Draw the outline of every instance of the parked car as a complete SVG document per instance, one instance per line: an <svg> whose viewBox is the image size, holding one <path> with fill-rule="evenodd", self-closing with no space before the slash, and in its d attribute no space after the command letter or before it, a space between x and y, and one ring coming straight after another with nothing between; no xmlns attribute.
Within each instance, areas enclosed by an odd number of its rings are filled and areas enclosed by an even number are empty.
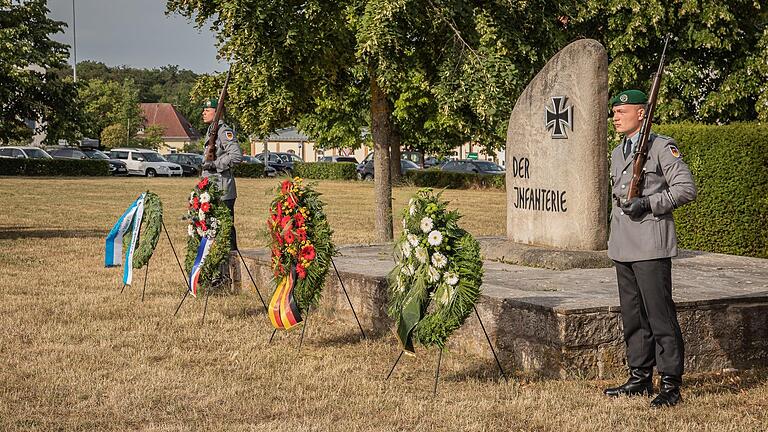
<svg viewBox="0 0 768 432"><path fill-rule="evenodd" d="M171 153L173 154L164 155L167 161L180 165L185 176L197 176L200 174L203 161L202 155L194 153Z"/></svg>
<svg viewBox="0 0 768 432"><path fill-rule="evenodd" d="M37 147L26 146L22 147L10 146L0 147L0 158L17 158L40 159L52 159L52 157L44 150Z"/></svg>
<svg viewBox="0 0 768 432"><path fill-rule="evenodd" d="M448 161L439 167L442 171L486 174L504 174L505 172L504 168L493 162L488 161L465 159L462 160Z"/></svg>
<svg viewBox="0 0 768 432"><path fill-rule="evenodd" d="M358 164L358 161L353 156L349 156L338 155L334 156L323 156L318 159L318 162L351 162L357 164Z"/></svg>
<svg viewBox="0 0 768 432"><path fill-rule="evenodd" d="M421 164L422 153L418 152L410 151L402 151L401 154L401 159L409 160L419 165ZM423 164L424 168L428 168L439 165L442 161L433 156L425 158ZM361 166L373 159L374 152L369 152L360 164Z"/></svg>
<svg viewBox="0 0 768 432"><path fill-rule="evenodd" d="M268 166L276 171L274 175L284 174L289 176L292 174L293 164L292 162L286 162L278 153L274 152L268 152ZM264 153L260 153L253 156L256 162L267 165L264 161ZM268 170L267 175L271 174Z"/></svg>
<svg viewBox="0 0 768 432"><path fill-rule="evenodd" d="M294 153L280 152L274 152L290 167L288 168L292 171L295 164L298 163L302 163L305 161L300 157Z"/></svg>
<svg viewBox="0 0 768 432"><path fill-rule="evenodd" d="M110 157L116 159L123 161L127 164L129 174L140 175L151 177L158 175L177 176L182 177L183 171L180 165L169 162L165 159L157 152L153 150L136 148L117 148L110 151Z"/></svg>
<svg viewBox="0 0 768 432"><path fill-rule="evenodd" d="M120 160L114 159L109 158L109 156L102 152L96 149L92 148L80 148L79 151L85 154L89 159L100 160L107 160L109 164L110 175L128 175L128 171L126 163Z"/></svg>
<svg viewBox="0 0 768 432"><path fill-rule="evenodd" d="M358 165L357 171L357 175L358 179L363 180L370 181L374 179L374 162L372 158L364 164ZM422 169L418 165L413 162L409 160L401 159L400 162L401 170L401 174L404 174L409 171Z"/></svg>
<svg viewBox="0 0 768 432"><path fill-rule="evenodd" d="M81 151L78 148L65 146L59 147L47 147L46 150L54 159L67 159L84 160L89 158Z"/></svg>

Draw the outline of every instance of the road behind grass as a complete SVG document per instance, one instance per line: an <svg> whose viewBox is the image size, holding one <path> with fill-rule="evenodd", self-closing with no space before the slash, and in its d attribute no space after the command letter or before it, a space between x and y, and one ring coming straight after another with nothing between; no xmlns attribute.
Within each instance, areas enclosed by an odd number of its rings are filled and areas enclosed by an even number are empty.
<svg viewBox="0 0 768 432"><path fill-rule="evenodd" d="M439 395L431 397L436 351L419 350L418 358L403 360L389 382L383 380L398 351L393 337L360 342L354 323L312 317L301 353L297 352L299 332L279 333L272 345L266 345L271 330L251 288L238 297L212 297L205 325L199 325L203 301L187 301L176 319L172 316L184 286L167 240L163 236L151 262L145 302L140 301L144 270L136 271L134 286L119 295L120 270L103 268L104 240L113 223L141 191L148 189L161 195L166 223L178 252L184 254L186 226L181 219L194 179L146 179L140 178L72 179L0 178L0 430L344 430L611 430L740 431L768 429L768 375L764 371L687 377L683 406L657 412L647 409L648 398L608 400L600 394L607 381L541 380L517 374L507 385L497 379L492 363L451 352L444 356ZM350 182L321 182L317 188L323 193L337 244L373 242L373 184ZM276 180L239 179L236 220L241 248L263 247L267 209ZM476 235L503 235L505 228L505 195L498 191L446 191L444 195L464 214L461 225ZM402 209L415 188L397 188L394 208Z"/></svg>

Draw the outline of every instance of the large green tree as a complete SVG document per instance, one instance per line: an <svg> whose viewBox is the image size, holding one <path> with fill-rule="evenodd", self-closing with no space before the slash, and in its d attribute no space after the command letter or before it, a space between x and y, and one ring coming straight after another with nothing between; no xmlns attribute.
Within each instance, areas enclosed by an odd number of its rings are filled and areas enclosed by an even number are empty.
<svg viewBox="0 0 768 432"><path fill-rule="evenodd" d="M376 228L378 240L392 239L391 178L399 169L399 146L428 150L451 147L471 138L493 148L503 144L510 100L523 86L537 66L561 44L563 35L557 12L545 1L511 3L507 1L474 2L450 0L365 0L318 1L218 0L169 0L168 9L195 19L199 27L211 23L218 36L220 55L233 64L230 108L246 129L263 136L278 128L298 123L324 146L356 145L365 139L360 130L368 126L375 151ZM390 173L390 149L393 168Z"/></svg>
<svg viewBox="0 0 768 432"><path fill-rule="evenodd" d="M121 83L113 81L90 80L79 83L79 99L84 120L82 132L84 136L101 138L104 130L113 125L113 130L123 130L122 136L126 138L123 144L131 143L138 130L143 127L144 121L139 102L138 90L131 79L127 79ZM115 139L106 141L102 140L105 147L111 147ZM110 137L120 135L111 131Z"/></svg>
<svg viewBox="0 0 768 432"><path fill-rule="evenodd" d="M724 123L733 121L768 120L768 5L765 1L751 0L733 0L724 2L719 0L587 0L565 4L563 18L570 37L590 37L601 41L606 47L611 61L609 67L609 82L613 92L630 87L647 89L656 67L666 33L672 36L668 53L668 62L662 84L657 115L661 122L694 121L710 123Z"/></svg>
<svg viewBox="0 0 768 432"><path fill-rule="evenodd" d="M62 31L64 23L47 18L48 9L44 0L31 0L23 2L13 2L9 0L0 0L0 143L29 140L34 132L46 132L48 142L76 136L78 124L75 86L71 81L60 79L51 69L63 66L68 56L68 46L51 40L50 36ZM27 126L27 121L40 121L40 126L34 131Z"/></svg>

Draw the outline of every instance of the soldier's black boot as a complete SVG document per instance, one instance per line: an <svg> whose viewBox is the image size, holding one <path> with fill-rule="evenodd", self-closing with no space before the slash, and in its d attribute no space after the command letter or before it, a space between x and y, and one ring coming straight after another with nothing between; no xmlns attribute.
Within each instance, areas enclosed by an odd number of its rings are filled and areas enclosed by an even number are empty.
<svg viewBox="0 0 768 432"><path fill-rule="evenodd" d="M604 394L608 396L617 397L623 395L631 396L642 395L649 395L653 393L652 373L653 369L651 368L630 368L630 375L626 383L618 387L608 388L604 390Z"/></svg>
<svg viewBox="0 0 768 432"><path fill-rule="evenodd" d="M650 407L657 408L669 406L673 406L682 401L680 391L680 387L682 383L682 377L678 375L661 375L661 381L660 392L651 402Z"/></svg>

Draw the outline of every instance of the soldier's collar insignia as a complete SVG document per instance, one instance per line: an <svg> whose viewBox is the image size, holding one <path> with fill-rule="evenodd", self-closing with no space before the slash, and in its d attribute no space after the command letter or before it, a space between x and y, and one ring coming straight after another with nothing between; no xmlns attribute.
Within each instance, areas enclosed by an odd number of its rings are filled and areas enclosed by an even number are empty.
<svg viewBox="0 0 768 432"><path fill-rule="evenodd" d="M232 140L234 139L234 135L232 131L227 131L226 130L225 135L227 139L228 140Z"/></svg>
<svg viewBox="0 0 768 432"><path fill-rule="evenodd" d="M678 158L682 157L681 156L681 154L679 150L676 146L670 144L669 149L673 157Z"/></svg>

